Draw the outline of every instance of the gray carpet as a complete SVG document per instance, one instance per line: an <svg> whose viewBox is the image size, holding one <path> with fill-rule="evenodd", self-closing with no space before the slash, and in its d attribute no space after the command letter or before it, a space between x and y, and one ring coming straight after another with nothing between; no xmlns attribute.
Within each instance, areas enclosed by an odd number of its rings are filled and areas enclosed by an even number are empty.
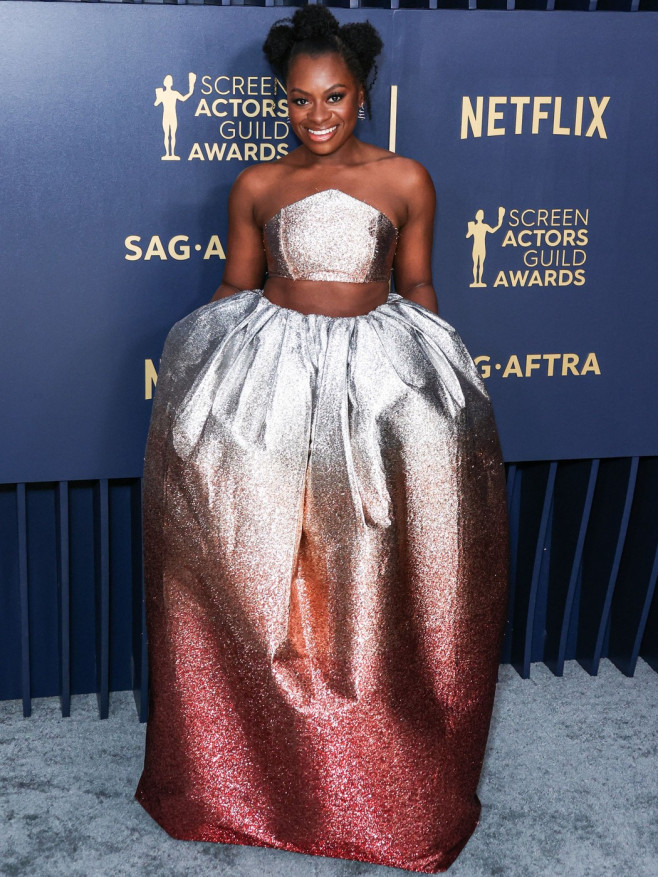
<svg viewBox="0 0 658 877"><path fill-rule="evenodd" d="M449 873L458 877L558 875L604 877L658 877L658 675L640 660L635 678L625 678L610 662L603 660L599 676L591 677L574 662L568 663L563 679L555 678L543 664L532 665L532 680L522 680L510 666L501 667L487 756L479 788L483 809L480 825ZM0 874L87 877L93 875L175 877L217 875L236 877L342 877L350 874L389 877L411 873L390 868L264 849L173 841L148 816L132 798L141 767L144 727L139 725L130 692L112 695L109 720L98 721L95 696L74 697L71 719L61 719L57 699L35 700L33 717L23 720L19 701L0 703Z"/></svg>

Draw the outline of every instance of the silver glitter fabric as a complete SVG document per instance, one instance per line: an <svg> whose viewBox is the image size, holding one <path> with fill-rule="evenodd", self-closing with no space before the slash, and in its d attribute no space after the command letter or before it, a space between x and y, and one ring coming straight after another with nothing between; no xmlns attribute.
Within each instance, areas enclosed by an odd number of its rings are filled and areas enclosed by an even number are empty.
<svg viewBox="0 0 658 877"><path fill-rule="evenodd" d="M165 343L149 432L144 482L144 540L151 689L145 764L136 797L165 830L177 838L261 846L388 865L430 874L448 869L478 824L480 805L476 792L491 716L507 603L507 525L503 468L490 399L457 332L441 318L396 294L367 315L341 318L304 314L272 304L258 291L244 291L198 309L174 326Z"/></svg>
<svg viewBox="0 0 658 877"><path fill-rule="evenodd" d="M397 230L388 217L370 205L339 190L328 189L301 199L283 208L265 223L263 231L269 275L295 279L351 282L388 281L397 240Z"/></svg>

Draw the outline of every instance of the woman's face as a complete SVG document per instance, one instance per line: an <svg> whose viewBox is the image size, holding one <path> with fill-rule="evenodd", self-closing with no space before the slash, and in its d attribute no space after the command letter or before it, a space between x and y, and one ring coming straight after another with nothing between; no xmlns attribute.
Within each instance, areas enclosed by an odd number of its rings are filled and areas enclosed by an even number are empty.
<svg viewBox="0 0 658 877"><path fill-rule="evenodd" d="M294 59L289 69L287 82L289 115L292 128L304 146L317 155L326 155L334 153L352 136L357 120L358 107L364 98L363 89L353 76L341 56L336 53L328 53L319 56L299 55Z"/></svg>

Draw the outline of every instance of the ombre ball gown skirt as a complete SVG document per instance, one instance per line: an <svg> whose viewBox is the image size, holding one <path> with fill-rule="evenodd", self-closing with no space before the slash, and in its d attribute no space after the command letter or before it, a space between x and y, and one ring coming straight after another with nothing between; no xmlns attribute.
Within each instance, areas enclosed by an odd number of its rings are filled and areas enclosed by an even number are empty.
<svg viewBox="0 0 658 877"><path fill-rule="evenodd" d="M200 308L172 327L162 358L148 441L144 481L145 569L151 688L145 764L136 797L165 830L176 838L263 846L383 864L426 873L442 872L454 861L477 825L481 806L476 794L490 721L507 606L507 527L503 464L489 398L458 333L440 317L396 294L367 315L347 318L302 314L271 303L258 291L245 291Z"/></svg>

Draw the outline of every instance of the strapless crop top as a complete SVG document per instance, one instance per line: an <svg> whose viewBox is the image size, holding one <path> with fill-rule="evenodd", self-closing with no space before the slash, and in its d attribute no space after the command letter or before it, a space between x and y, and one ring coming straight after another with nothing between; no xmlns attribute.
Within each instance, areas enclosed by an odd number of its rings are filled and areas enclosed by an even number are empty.
<svg viewBox="0 0 658 877"><path fill-rule="evenodd" d="M398 231L389 218L374 207L337 189L328 189L308 196L282 208L264 224L263 235L269 275L298 280L361 282L379 281L388 282L397 243Z"/></svg>

